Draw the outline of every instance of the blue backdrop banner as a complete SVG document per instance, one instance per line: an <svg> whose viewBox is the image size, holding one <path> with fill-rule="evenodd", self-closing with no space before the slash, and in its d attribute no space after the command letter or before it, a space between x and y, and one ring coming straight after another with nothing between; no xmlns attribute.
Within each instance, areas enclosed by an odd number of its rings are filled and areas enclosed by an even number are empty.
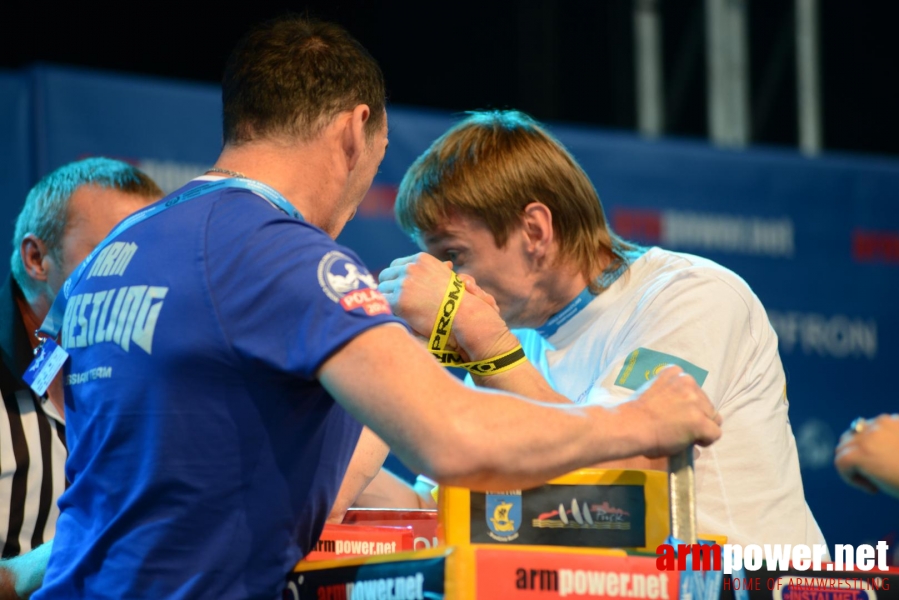
<svg viewBox="0 0 899 600"><path fill-rule="evenodd" d="M37 175L41 176L65 163L88 156L107 156L134 164L146 172L168 192L201 173L213 163L221 148L221 105L219 88L213 85L163 80L120 74L99 73L68 68L41 66L31 70L34 88L36 161Z"/></svg>
<svg viewBox="0 0 899 600"><path fill-rule="evenodd" d="M26 75L15 72L0 70L0 249L0 274L4 279L9 271L9 260L14 223L28 190L34 181L32 127L32 106L29 81Z"/></svg>

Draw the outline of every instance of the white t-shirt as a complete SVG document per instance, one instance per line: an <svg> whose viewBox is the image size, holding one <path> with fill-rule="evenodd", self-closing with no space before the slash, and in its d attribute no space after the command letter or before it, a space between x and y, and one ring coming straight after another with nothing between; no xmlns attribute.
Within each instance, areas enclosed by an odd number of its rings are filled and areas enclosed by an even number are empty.
<svg viewBox="0 0 899 600"><path fill-rule="evenodd" d="M577 403L593 402L610 407L630 400L636 390L666 364L678 364L695 377L723 418L723 437L709 448L697 448L695 468L699 533L727 534L729 543L824 544L823 536L805 501L795 441L789 422L785 375L778 353L777 338L761 303L744 281L734 273L704 258L652 248L630 266L624 274L546 340L531 330L516 330L526 352L558 392Z"/></svg>

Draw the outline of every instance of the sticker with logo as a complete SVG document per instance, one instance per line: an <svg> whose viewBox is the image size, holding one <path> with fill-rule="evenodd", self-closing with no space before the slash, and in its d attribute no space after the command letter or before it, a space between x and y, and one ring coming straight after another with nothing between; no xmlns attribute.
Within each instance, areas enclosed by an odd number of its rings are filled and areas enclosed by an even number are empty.
<svg viewBox="0 0 899 600"><path fill-rule="evenodd" d="M374 277L364 268L347 255L339 251L330 251L322 257L317 269L318 281L323 291L329 298L338 303L347 311L360 309L370 316L381 314L392 314L389 305L381 293L376 290L377 283Z"/></svg>
<svg viewBox="0 0 899 600"><path fill-rule="evenodd" d="M507 542L518 538L518 530L521 524L522 503L521 502L521 490L515 490L496 493L487 493L485 500L485 517L489 531L488 535L496 541Z"/></svg>
<svg viewBox="0 0 899 600"><path fill-rule="evenodd" d="M709 372L681 358L668 354L641 347L633 351L627 358L614 384L632 390L636 390L654 377L663 369L668 366L675 365L680 366L683 370L694 378L699 386L703 384Z"/></svg>
<svg viewBox="0 0 899 600"><path fill-rule="evenodd" d="M564 502L560 502L557 508L540 514L531 522L534 528L558 528L579 529L583 528L602 529L630 529L630 512L612 505L607 500L601 504L581 502L576 498L572 498L569 509Z"/></svg>
<svg viewBox="0 0 899 600"><path fill-rule="evenodd" d="M470 516L470 543L477 544L537 545L610 548L638 548L646 546L647 512L644 487L640 485L569 485L547 484L537 488L516 492L471 493L469 506Z"/></svg>

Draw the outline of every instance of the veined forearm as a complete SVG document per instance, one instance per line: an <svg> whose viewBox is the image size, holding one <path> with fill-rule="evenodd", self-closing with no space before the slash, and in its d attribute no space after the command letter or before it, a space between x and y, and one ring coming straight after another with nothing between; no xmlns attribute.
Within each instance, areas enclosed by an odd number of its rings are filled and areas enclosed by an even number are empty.
<svg viewBox="0 0 899 600"><path fill-rule="evenodd" d="M599 462L619 459L650 451L651 442L645 432L639 429L639 416L630 414L631 408L610 410L595 406L584 407L539 403L499 394L486 398L460 399L452 411L447 411L440 444L449 450L437 456L430 474L442 483L480 489L524 488L535 486L575 469ZM490 411L482 411L484 401L490 402ZM482 405L479 410L474 403Z"/></svg>
<svg viewBox="0 0 899 600"><path fill-rule="evenodd" d="M552 387L534 366L529 362L525 362L512 369L495 375L483 376L472 375L473 382L479 387L486 389L514 394L542 402L557 404L572 404L571 400L555 391Z"/></svg>

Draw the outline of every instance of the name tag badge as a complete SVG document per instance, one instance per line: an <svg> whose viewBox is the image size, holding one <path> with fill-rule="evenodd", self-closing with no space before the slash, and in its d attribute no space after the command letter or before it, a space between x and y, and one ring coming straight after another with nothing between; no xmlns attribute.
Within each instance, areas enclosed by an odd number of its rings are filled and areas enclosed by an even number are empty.
<svg viewBox="0 0 899 600"><path fill-rule="evenodd" d="M68 353L51 338L45 338L42 343L35 351L35 357L24 374L23 379L39 397L43 397L54 378L69 357Z"/></svg>

